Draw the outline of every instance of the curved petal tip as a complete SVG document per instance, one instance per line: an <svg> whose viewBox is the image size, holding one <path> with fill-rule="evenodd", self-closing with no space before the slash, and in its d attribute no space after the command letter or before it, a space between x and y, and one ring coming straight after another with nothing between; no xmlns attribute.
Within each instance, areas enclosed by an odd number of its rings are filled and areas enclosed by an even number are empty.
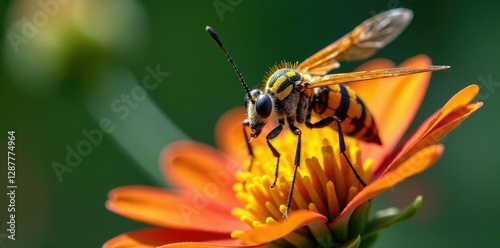
<svg viewBox="0 0 500 248"><path fill-rule="evenodd" d="M318 213L306 210L296 210L291 213L287 219L285 219L278 223L274 223L266 224L251 230L247 232L242 233L238 238L242 240L246 243L267 243L278 239L283 237L292 232L300 227L319 221L325 223L329 220L325 216Z"/></svg>

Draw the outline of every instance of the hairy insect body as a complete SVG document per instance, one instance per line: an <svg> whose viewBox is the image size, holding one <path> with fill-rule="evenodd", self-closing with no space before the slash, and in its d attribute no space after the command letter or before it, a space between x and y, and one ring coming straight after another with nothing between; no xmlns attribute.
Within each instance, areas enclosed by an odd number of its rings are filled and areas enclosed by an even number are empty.
<svg viewBox="0 0 500 248"><path fill-rule="evenodd" d="M274 106L274 110L278 118L284 116L289 121L301 123L305 122L311 99L313 95L313 90L309 90L301 92L297 90L297 85L304 80L302 74L291 68L281 68L272 74L266 81L266 87L265 92L273 98Z"/></svg>
<svg viewBox="0 0 500 248"><path fill-rule="evenodd" d="M254 138L258 138L267 122L272 119L277 121L276 125L266 136L266 143L276 159L276 167L274 179L271 188L275 186L277 181L281 154L273 145L271 141L281 133L285 126L297 137L297 144L294 162L295 167L285 210L282 216L287 217L291 205L297 170L301 162L301 155L302 133L295 123L303 123L309 128L319 128L330 127L338 130L339 150L350 167L357 180L363 187L367 185L358 173L346 154L346 146L344 140L344 134L371 143L381 144L376 125L374 119L361 99L346 84L359 81L394 77L446 69L450 66L402 67L345 73L327 74L332 70L338 68L341 61L350 61L366 59L395 39L409 24L413 16L413 11L402 8L397 8L380 13L363 22L352 31L327 46L300 63L295 64L283 62L273 67L264 79L265 88L250 90L243 77L229 54L213 29L207 26L206 29L222 50L233 67L245 91L245 106L247 110L247 117L242 124L249 155L252 159L248 170L251 170L254 155L250 141ZM246 132L249 127L250 133Z"/></svg>
<svg viewBox="0 0 500 248"><path fill-rule="evenodd" d="M319 115L320 120L330 116L336 116L342 121L343 131L349 136L368 142L381 144L376 125L372 116L363 102L352 89L343 84L339 84L310 89L299 86L302 84L306 84L314 81L314 77L304 72L300 72L293 68L283 68L279 69L273 68L274 73L271 74L266 81L266 87L265 91L272 99L275 113L278 118L285 116L287 121L292 124L295 122L300 123L304 123L311 114ZM332 128L336 129L336 125L331 125Z"/></svg>

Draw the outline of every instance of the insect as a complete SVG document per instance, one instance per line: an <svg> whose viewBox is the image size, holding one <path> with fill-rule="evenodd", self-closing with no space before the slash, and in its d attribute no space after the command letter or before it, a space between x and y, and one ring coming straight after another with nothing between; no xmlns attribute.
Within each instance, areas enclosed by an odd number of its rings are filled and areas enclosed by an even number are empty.
<svg viewBox="0 0 500 248"><path fill-rule="evenodd" d="M346 148L343 134L371 143L381 144L375 121L362 100L345 83L374 79L393 77L417 73L447 69L450 66L405 67L325 75L331 70L338 68L340 61L362 60L369 57L395 39L409 24L414 14L410 9L399 8L383 12L372 17L360 24L352 31L300 63L293 63L283 62L274 66L265 81L265 88L249 90L246 82L227 51L215 32L211 27L207 26L206 30L212 37L223 51L235 70L246 93L245 102L247 117L243 123L243 132L247 141L247 148L252 160L254 156L250 143L251 139L259 136L267 122L272 119L276 119L278 125L267 134L266 138L267 144L273 155L277 160L274 180L271 187L275 186L278 177L280 156L280 152L272 145L271 140L278 136L286 124L292 133L296 135L298 139L294 161L295 167L291 186L287 200L284 218L288 216L298 168L300 164L300 151L302 142L301 129L295 125L302 122L309 128L322 128L331 126L338 131L340 151L360 184L365 188L366 184L356 171L345 153ZM314 123L310 122L312 114L318 116L320 120ZM247 128L251 130L248 135Z"/></svg>

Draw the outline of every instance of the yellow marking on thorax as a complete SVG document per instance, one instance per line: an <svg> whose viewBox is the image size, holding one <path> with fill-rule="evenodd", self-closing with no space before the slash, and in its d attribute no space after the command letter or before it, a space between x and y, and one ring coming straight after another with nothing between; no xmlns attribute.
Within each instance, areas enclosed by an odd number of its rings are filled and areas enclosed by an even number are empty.
<svg viewBox="0 0 500 248"><path fill-rule="evenodd" d="M271 89L270 90L275 93L276 93L279 88L283 82L287 79L285 76L281 76L277 78L274 83ZM269 87L269 82L270 84L269 80L267 83L267 87Z"/></svg>
<svg viewBox="0 0 500 248"><path fill-rule="evenodd" d="M292 84L288 86L280 92L278 92L279 88L281 87L284 82L290 78L297 76L297 73L294 71L289 71L284 74L286 75L282 75L275 80L271 88L269 88L270 81L271 77L270 77L266 83L266 91L270 91L274 93L279 100L282 100L286 98L294 89L294 85ZM312 96L312 91L310 93Z"/></svg>
<svg viewBox="0 0 500 248"><path fill-rule="evenodd" d="M293 89L293 85L290 85L280 92L278 92L279 87L280 88L284 81L285 81L289 78L287 76L283 75L276 79L271 89L271 90L276 96L279 100L283 100L284 99L291 93ZM289 73L290 72L285 73L288 75ZM294 73L293 73L294 75L296 74Z"/></svg>
<svg viewBox="0 0 500 248"><path fill-rule="evenodd" d="M281 100L282 100L286 98L292 91L294 87L294 85L292 84L287 87L281 92L276 95L280 101Z"/></svg>

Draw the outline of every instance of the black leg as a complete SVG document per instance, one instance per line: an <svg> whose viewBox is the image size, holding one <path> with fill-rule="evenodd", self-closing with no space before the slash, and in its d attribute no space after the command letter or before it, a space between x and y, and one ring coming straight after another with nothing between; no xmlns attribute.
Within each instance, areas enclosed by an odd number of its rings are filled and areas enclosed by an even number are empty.
<svg viewBox="0 0 500 248"><path fill-rule="evenodd" d="M298 136L298 140L296 150L295 158L294 163L295 167L292 182L290 188L289 194L287 200L286 207L285 211L283 215L283 218L287 218L292 199L297 172L299 166L300 166L301 146L301 130L295 126L291 124L290 123L290 128L291 132Z"/></svg>
<svg viewBox="0 0 500 248"><path fill-rule="evenodd" d="M273 182L270 187L274 188L277 181L279 169L280 154L275 147L271 144L270 140L273 139L278 136L281 132L283 128L284 123L284 119L279 119L279 125L270 132L266 137L266 141L269 147L273 154L273 156L277 158L277 162L276 166L275 175Z"/></svg>
<svg viewBox="0 0 500 248"><path fill-rule="evenodd" d="M251 172L252 167L254 158L254 155L252 147L250 143L250 140L246 130L246 127L249 127L249 120L247 119L245 119L242 124L243 126L243 132L247 147L247 148L249 155L251 158L250 164L248 168L248 172Z"/></svg>
<svg viewBox="0 0 500 248"><path fill-rule="evenodd" d="M333 116L327 117L315 123L311 123L310 121L310 117L309 115L306 119L306 126L310 128L321 128L325 127L329 125L333 122L335 121L337 124L337 128L339 136L339 148L341 153L344 157L355 175L356 179L360 182L363 187L366 187L366 184L361 178L355 169L345 153L346 149L345 141L344 138L341 124L341 120L336 116L335 115Z"/></svg>

